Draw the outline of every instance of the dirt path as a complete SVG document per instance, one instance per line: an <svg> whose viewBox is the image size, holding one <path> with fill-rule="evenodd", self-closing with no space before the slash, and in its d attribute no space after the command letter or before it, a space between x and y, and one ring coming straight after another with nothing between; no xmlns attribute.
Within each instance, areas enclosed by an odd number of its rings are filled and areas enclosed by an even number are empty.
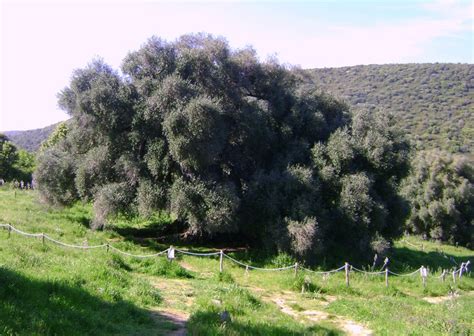
<svg viewBox="0 0 474 336"><path fill-rule="evenodd" d="M429 297L424 297L422 298L423 300L432 304L438 304L442 303L446 301L452 300L460 295L449 295L447 296Z"/></svg>
<svg viewBox="0 0 474 336"><path fill-rule="evenodd" d="M452 293L451 295L432 297L423 297L422 299L427 302L434 304L439 304L448 301L453 300L461 296L462 295L456 292ZM463 295L467 295L470 296L474 295L474 291L470 291L465 293L461 294Z"/></svg>
<svg viewBox="0 0 474 336"><path fill-rule="evenodd" d="M167 331L166 335L177 336L183 336L187 334L186 324L189 318L189 314L187 312L194 302L194 290L189 281L182 279L168 279L156 278L151 280L152 285L160 290L160 292L163 297L163 306L152 309L151 313L158 323L168 322L174 325L175 329L171 332Z"/></svg>
<svg viewBox="0 0 474 336"><path fill-rule="evenodd" d="M193 288L189 281L180 279L161 279L157 280L153 280L152 284L154 287L159 289L161 294L163 295L163 299L166 306L169 307L180 310L184 310L188 307L191 307L194 302L194 297L195 293Z"/></svg>
<svg viewBox="0 0 474 336"><path fill-rule="evenodd" d="M271 300L280 308L280 310L284 313L291 316L296 319L300 321L306 319L316 323L326 320L334 324L345 332L349 335L354 336L366 336L374 334L371 330L360 324L354 321L345 318L341 316L333 315L323 311L317 310L309 310L297 311L287 305L285 299L278 297Z"/></svg>
<svg viewBox="0 0 474 336"><path fill-rule="evenodd" d="M354 336L362 336L373 335L373 331L361 324L341 316L328 313L322 310L313 309L309 310L303 310L291 308L295 305L299 306L298 304L301 300L295 292L285 290L279 293L269 292L262 288L249 286L248 289L257 294L265 301L276 304L283 313L292 317L296 320L303 323L318 323L322 321L325 321L332 324L337 328L343 330L347 335ZM337 300L337 296L325 295L318 299L312 299L318 302L318 306L325 307L336 300Z"/></svg>
<svg viewBox="0 0 474 336"><path fill-rule="evenodd" d="M183 312L175 310L169 309L160 309L151 309L150 312L152 317L155 321L159 325L163 324L163 322L168 322L175 326L173 331L166 331L166 335L173 336L183 336L187 335L186 323L188 322L189 315Z"/></svg>

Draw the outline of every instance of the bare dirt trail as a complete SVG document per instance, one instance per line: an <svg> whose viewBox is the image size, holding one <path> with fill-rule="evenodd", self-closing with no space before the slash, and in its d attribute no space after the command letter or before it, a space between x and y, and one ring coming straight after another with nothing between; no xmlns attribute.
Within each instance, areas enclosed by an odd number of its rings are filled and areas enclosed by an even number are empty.
<svg viewBox="0 0 474 336"><path fill-rule="evenodd" d="M422 299L427 302L433 304L439 304L443 303L447 301L455 300L457 298L461 296L459 293L455 292L453 293L445 296L427 297L423 297ZM470 296L474 295L474 291L470 291L463 294L461 295L466 295Z"/></svg>
<svg viewBox="0 0 474 336"><path fill-rule="evenodd" d="M323 321L331 324L343 331L348 335L353 336L364 336L373 335L373 331L361 324L341 316L328 313L322 310L316 309L306 310L293 308L295 304L299 306L300 299L297 293L286 290L278 293L266 291L265 289L256 287L247 287L247 288L261 297L265 301L277 305L281 311L283 313L292 317L296 320L302 323L319 323ZM336 300L337 300L337 296L325 295L319 299L315 299L320 307L325 307Z"/></svg>
<svg viewBox="0 0 474 336"><path fill-rule="evenodd" d="M287 303L285 299L280 297L276 297L271 300L280 308L280 310L284 313L291 316L299 321L308 320L315 323L318 323L322 321L327 321L334 325L338 328L343 330L347 335L354 336L364 336L373 335L373 331L369 329L361 324L341 316L330 314L326 312L319 310L307 310L297 311L292 308Z"/></svg>
<svg viewBox="0 0 474 336"><path fill-rule="evenodd" d="M151 309L150 312L152 317L159 326L165 322L169 323L174 325L174 330L170 331L166 331L166 335L173 336L183 336L187 335L186 323L188 322L189 315L181 311L177 311L172 309L165 309L159 308L161 309Z"/></svg>
<svg viewBox="0 0 474 336"><path fill-rule="evenodd" d="M159 290L163 297L163 306L151 309L150 312L158 324L163 323L163 321L173 324L176 328L174 330L166 333L166 335L175 336L183 336L187 335L186 324L189 318L189 313L185 311L190 307L191 307L194 301L194 291L192 286L187 280L177 279L157 279L152 281L152 285Z"/></svg>

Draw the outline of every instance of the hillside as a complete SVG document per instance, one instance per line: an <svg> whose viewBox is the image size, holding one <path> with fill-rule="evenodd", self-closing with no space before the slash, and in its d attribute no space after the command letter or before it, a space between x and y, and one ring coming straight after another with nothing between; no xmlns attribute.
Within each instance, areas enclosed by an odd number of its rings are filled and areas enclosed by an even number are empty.
<svg viewBox="0 0 474 336"><path fill-rule="evenodd" d="M20 131L7 131L3 133L14 143L16 147L24 149L30 152L36 152L39 148L42 142L47 139L59 123L57 123L52 125L37 129L32 130Z"/></svg>
<svg viewBox="0 0 474 336"><path fill-rule="evenodd" d="M96 335L99 329L101 335L183 335L186 328L189 335L369 335L469 335L473 329L472 321L474 280L469 273L454 282L450 273L443 282L440 277L442 269L452 269L464 261L474 259L473 250L419 240L415 236L396 242L389 256L390 276L386 287L384 272L362 273L371 266L355 264L350 274L350 287L345 286L344 272L326 272L333 268L322 263L317 271L300 268L295 276L294 267L281 271L264 271L244 268L248 264L266 269L294 265L295 260L287 255L263 255L251 250L226 250L221 274L218 252L222 246L187 246L174 242L177 259L170 263L164 255L145 257L168 248L169 244L156 240L165 217L146 223L137 219L117 218L108 230L94 232L87 227L92 219L91 205L78 203L68 208L43 208L36 200L36 191L16 191L0 186L0 224L10 224L19 231L0 230L0 335ZM430 268L425 289L418 270L421 264ZM213 252L218 255L190 256L182 253L190 250L194 252ZM231 317L223 323L223 311ZM334 266L340 266L345 260L337 259ZM382 261L381 257L374 271L379 271ZM41 232L57 242L42 238ZM32 237L25 236L25 232L38 234ZM243 267L229 258L244 262ZM60 246L61 242L77 245ZM133 258L126 253L140 255Z"/></svg>
<svg viewBox="0 0 474 336"><path fill-rule="evenodd" d="M308 70L309 75L307 81L344 100L357 109L372 107L393 112L396 116L399 125L408 132L417 149L440 148L456 153L472 153L474 148L474 65L470 64L395 64L391 65L374 65L316 69Z"/></svg>

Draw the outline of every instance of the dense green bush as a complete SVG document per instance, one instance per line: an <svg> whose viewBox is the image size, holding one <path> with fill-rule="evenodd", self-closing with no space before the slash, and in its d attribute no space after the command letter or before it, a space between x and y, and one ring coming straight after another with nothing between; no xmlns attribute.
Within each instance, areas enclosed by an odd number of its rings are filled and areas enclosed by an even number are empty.
<svg viewBox="0 0 474 336"><path fill-rule="evenodd" d="M38 157L38 163L37 168L34 174L35 183L37 184L37 188L40 192L41 198L48 203L55 205L63 204L68 205L78 198L77 189L75 185L76 163L74 156L62 145L58 145L50 148L41 153Z"/></svg>
<svg viewBox="0 0 474 336"><path fill-rule="evenodd" d="M421 152L414 158L412 172L405 182L403 190L411 205L411 213L407 221L407 228L412 232L424 235L429 238L470 246L474 246L474 173L473 166L465 158L436 150Z"/></svg>
<svg viewBox="0 0 474 336"><path fill-rule="evenodd" d="M0 133L0 179L7 181L22 181L26 184L32 181L32 176L35 166L35 159L33 155L21 149L19 149L10 141L8 137Z"/></svg>
<svg viewBox="0 0 474 336"><path fill-rule="evenodd" d="M382 237L389 240L401 232L400 219L404 215L395 189L407 170L407 144L387 114L360 112L352 117L346 105L304 84L299 73L272 60L260 62L252 49L231 50L224 39L200 34L184 36L171 43L153 37L140 50L130 53L124 60L121 75L98 59L85 68L74 72L71 84L60 93L60 105L72 116L66 136L45 152L40 161L37 177L41 192L52 201L70 201L66 195L94 201L96 228L106 225L108 216L119 211L136 211L147 216L158 210L167 210L188 227L188 235L206 237L224 234L255 243L264 243L268 248L291 252L305 258L342 246L348 254L371 249L371 242ZM63 159L72 164L61 163Z"/></svg>

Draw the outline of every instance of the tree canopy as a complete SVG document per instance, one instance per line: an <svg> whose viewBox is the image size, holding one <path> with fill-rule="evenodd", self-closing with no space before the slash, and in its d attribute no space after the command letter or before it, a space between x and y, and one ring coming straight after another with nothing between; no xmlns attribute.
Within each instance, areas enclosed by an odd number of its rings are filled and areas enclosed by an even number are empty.
<svg viewBox="0 0 474 336"><path fill-rule="evenodd" d="M474 173L473 166L465 158L437 150L419 152L414 161L411 174L405 181L403 190L405 195L410 202L411 208L411 213L407 221L407 226L410 231L431 238L452 243L457 243L468 246L474 246Z"/></svg>
<svg viewBox="0 0 474 336"><path fill-rule="evenodd" d="M225 39L200 34L183 36L172 43L153 37L137 51L129 53L122 64L123 76L100 60L95 60L86 67L75 71L70 84L59 95L60 106L72 116L66 136L40 154L36 178L43 198L52 203L68 204L78 199L94 202L95 215L94 227L104 227L109 216L121 211L132 211L147 216L158 210L167 210L188 227L188 235L204 237L226 234L303 256L315 256L337 247L353 253L377 250L384 242L400 234L404 211L396 192L399 181L407 173L408 145L389 115L362 111L352 115L346 105L304 83L299 73L271 59L261 63L253 49L231 50Z"/></svg>

